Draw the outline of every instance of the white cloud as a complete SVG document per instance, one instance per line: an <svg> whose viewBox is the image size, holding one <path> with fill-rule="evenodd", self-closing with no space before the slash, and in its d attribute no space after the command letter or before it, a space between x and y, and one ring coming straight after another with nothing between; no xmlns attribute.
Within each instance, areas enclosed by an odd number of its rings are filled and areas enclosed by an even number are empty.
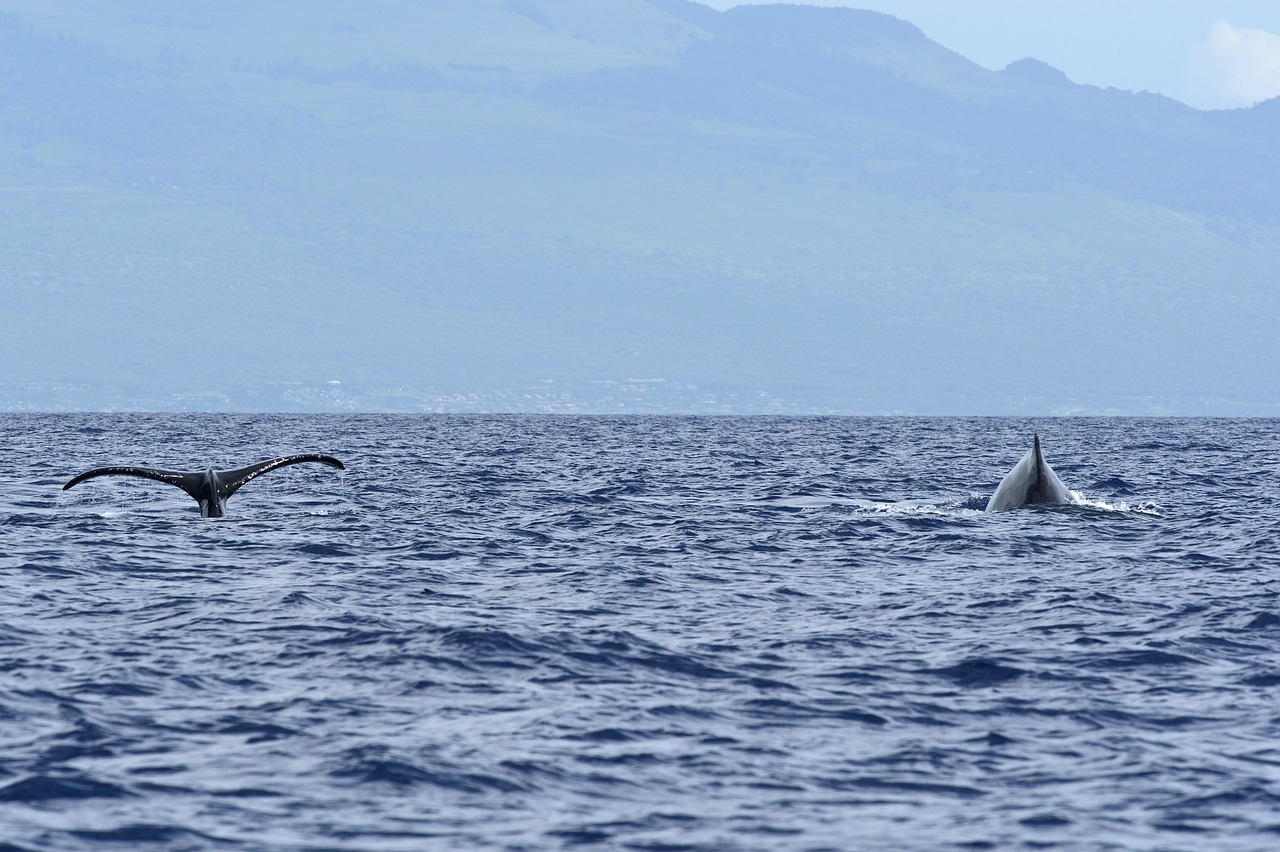
<svg viewBox="0 0 1280 852"><path fill-rule="evenodd" d="M1280 36L1265 30L1236 27L1220 19L1212 24L1205 40L1192 45L1189 54L1189 66L1193 85L1202 97L1214 101L1221 106L1249 105L1280 95Z"/></svg>

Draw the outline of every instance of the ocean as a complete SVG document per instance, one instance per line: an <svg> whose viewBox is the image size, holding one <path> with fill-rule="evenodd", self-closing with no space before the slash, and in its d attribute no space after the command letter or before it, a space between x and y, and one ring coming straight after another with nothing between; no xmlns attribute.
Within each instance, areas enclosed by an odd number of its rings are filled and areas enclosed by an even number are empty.
<svg viewBox="0 0 1280 852"><path fill-rule="evenodd" d="M1212 419L8 414L0 417L0 850L875 850L1020 849L1265 850L1280 844L1280 421ZM162 483L114 477L60 487L89 467L128 463L176 469L231 468L298 451L334 454L348 470L300 464L255 479L229 500L227 518L201 519L195 500ZM1033 431L1076 504L983 512L999 480L1031 446Z"/></svg>

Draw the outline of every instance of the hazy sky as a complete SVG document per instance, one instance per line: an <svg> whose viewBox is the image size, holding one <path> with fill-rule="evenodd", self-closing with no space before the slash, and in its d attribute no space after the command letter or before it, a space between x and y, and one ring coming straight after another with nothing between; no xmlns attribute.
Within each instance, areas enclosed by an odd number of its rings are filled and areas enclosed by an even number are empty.
<svg viewBox="0 0 1280 852"><path fill-rule="evenodd" d="M1061 69L1075 82L1165 94L1200 108L1239 107L1280 95L1280 0L1004 0L807 0L807 5L846 6L886 12L918 25L930 38L985 67L995 69L1030 55ZM704 0L708 5L722 9L741 4L742 0Z"/></svg>

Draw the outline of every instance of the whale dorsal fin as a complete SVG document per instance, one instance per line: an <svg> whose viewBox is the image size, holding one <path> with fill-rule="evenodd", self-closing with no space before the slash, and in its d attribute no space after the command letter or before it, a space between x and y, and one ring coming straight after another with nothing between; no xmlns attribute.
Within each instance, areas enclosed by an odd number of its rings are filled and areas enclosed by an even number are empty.
<svg viewBox="0 0 1280 852"><path fill-rule="evenodd" d="M1033 446L1005 476L988 502L987 511L1001 511L1033 503L1071 503L1072 499L1069 491L1043 456L1038 433L1033 433Z"/></svg>
<svg viewBox="0 0 1280 852"><path fill-rule="evenodd" d="M218 471L216 475L219 483L220 497L224 500L230 497L241 487L258 476L278 468L300 463L312 462L321 463L339 469L345 470L343 463L337 459L324 454L297 454L277 458L233 470Z"/></svg>

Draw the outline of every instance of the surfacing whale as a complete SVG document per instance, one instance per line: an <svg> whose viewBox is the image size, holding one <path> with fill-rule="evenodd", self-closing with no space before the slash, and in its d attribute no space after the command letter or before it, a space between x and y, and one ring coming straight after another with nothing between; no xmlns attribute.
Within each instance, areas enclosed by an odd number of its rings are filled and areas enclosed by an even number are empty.
<svg viewBox="0 0 1280 852"><path fill-rule="evenodd" d="M228 499L240 488L258 476L281 467L306 462L319 462L345 471L343 463L331 456L319 454L297 454L277 458L233 470L217 471L209 468L202 472L178 472L135 466L114 466L98 468L77 475L63 486L64 491L86 480L102 476L119 475L146 478L176 486L184 491L199 503L202 517L223 517Z"/></svg>
<svg viewBox="0 0 1280 852"><path fill-rule="evenodd" d="M1034 435L1034 445L1002 480L986 506L986 512L1002 511L1034 503L1068 503L1073 501L1068 490L1042 455L1038 434Z"/></svg>

